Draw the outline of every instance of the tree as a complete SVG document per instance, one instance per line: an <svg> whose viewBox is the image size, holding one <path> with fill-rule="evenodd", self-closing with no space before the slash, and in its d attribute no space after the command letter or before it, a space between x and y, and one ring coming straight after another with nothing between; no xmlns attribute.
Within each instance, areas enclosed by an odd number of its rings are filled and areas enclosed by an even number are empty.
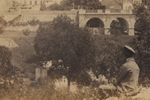
<svg viewBox="0 0 150 100"><path fill-rule="evenodd" d="M0 34L1 34L5 31L3 30L7 23L6 22L3 18L4 17L0 16Z"/></svg>
<svg viewBox="0 0 150 100"><path fill-rule="evenodd" d="M92 67L94 68L92 69L96 76L97 75L103 75L108 79L112 79L110 78L115 77L118 71L118 70L125 61L126 60L124 56L123 55L122 50L123 52L123 45L127 44L127 43L129 39L129 37L125 35L113 35L109 36L103 35L97 35L96 37L95 35L96 45L97 46L96 53L96 66Z"/></svg>
<svg viewBox="0 0 150 100"><path fill-rule="evenodd" d="M40 7L40 10L43 11L47 9L45 3L42 3Z"/></svg>
<svg viewBox="0 0 150 100"><path fill-rule="evenodd" d="M58 73L66 76L68 80L68 86L70 86L70 82L79 80L78 76L82 73L93 67L95 63L95 41L92 34L88 29L84 28L80 28L74 24L72 20L66 15L65 14L57 17L51 22L45 23L47 24L42 24L39 28L39 29L35 38L35 42L34 47L36 51L37 54L45 60L43 61L49 61L51 60L57 62L54 66L53 64L53 69L51 70L59 70L60 73ZM61 64L59 63L61 60Z"/></svg>
<svg viewBox="0 0 150 100"><path fill-rule="evenodd" d="M4 46L0 46L0 75L5 76L6 76L11 72L10 68L11 70L11 59L12 55L10 50L6 47Z"/></svg>
<svg viewBox="0 0 150 100"><path fill-rule="evenodd" d="M90 9L100 9L101 5L100 1L98 0L74 0L75 4L75 5L79 5L85 8Z"/></svg>
<svg viewBox="0 0 150 100"><path fill-rule="evenodd" d="M150 18L149 16L150 12L149 7L149 3L145 3L149 1L147 0L146 0L140 5L138 5L134 6L133 14L135 14L136 18L135 30L137 34L137 37L131 41L132 46L137 50L137 56L136 54L137 63L138 63L141 70L141 76L144 80L146 76L150 78L150 66L149 68L150 62L149 64L150 58Z"/></svg>
<svg viewBox="0 0 150 100"><path fill-rule="evenodd" d="M135 5L134 7L133 14L135 14L136 18L135 30L138 34L142 34L147 33L150 28L150 20L149 22L150 18L149 16L150 12L148 7L150 6L146 5L145 4L144 2L142 5Z"/></svg>
<svg viewBox="0 0 150 100"><path fill-rule="evenodd" d="M48 10L62 10L62 8L59 4L55 3L47 7Z"/></svg>

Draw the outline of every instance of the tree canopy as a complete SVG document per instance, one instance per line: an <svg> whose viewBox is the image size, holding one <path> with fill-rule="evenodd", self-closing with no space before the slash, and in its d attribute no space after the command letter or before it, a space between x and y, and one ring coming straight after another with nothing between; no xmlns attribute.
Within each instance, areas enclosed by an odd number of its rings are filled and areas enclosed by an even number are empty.
<svg viewBox="0 0 150 100"><path fill-rule="evenodd" d="M89 69L92 68L95 63L95 41L92 34L88 29L84 28L80 28L74 24L74 22L66 15L64 14L54 18L55 19L51 22L49 22L40 26L36 36L35 38L35 42L34 47L36 51L37 54L45 60L43 61L50 61L50 60L59 62L60 60L61 62L61 66L58 66L59 64L54 65L54 69L59 70L61 70L62 74L66 76L68 80L68 85L70 85L70 81L75 81L80 80L81 77L77 77L81 74L82 74Z"/></svg>
<svg viewBox="0 0 150 100"><path fill-rule="evenodd" d="M150 16L149 18L150 13L149 6L150 6L148 2L150 0L146 0L140 5L135 5L134 7L133 14L135 14L136 18L135 30L136 32L137 37L132 41L131 42L132 45L137 51L136 59L138 63L141 70L141 75L143 78L144 80L147 76L148 77L150 78L150 67L149 69L150 62L149 64L150 58Z"/></svg>

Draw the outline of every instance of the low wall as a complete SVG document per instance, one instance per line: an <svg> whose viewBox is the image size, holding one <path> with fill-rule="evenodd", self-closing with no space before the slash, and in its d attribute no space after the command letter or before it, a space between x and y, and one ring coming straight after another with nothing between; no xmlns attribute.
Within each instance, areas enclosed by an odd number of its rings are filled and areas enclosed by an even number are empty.
<svg viewBox="0 0 150 100"><path fill-rule="evenodd" d="M56 17L61 14L65 14L71 18L71 19L75 21L76 20L77 12L77 11L22 11L21 14L22 16L20 20L18 21L21 22L26 22L30 21L34 19L34 20L38 20L42 22L45 21L51 21Z"/></svg>
<svg viewBox="0 0 150 100"><path fill-rule="evenodd" d="M66 14L68 16L75 22L78 20L76 20L77 16L77 11L22 11L20 12L21 18L16 19L12 22L17 23L25 23L29 22L33 20L39 20L40 22L44 22L51 21L59 15L62 14ZM35 26L32 26L28 24L29 25L19 26L10 26L5 28L4 30L7 31L22 31L28 29L29 31L36 32L37 28L38 30L39 25ZM11 14L12 13L8 14L11 15ZM15 15L14 13L13 16Z"/></svg>
<svg viewBox="0 0 150 100"><path fill-rule="evenodd" d="M28 30L32 32L36 32L38 30L39 26L39 25L34 26L28 25L24 26L10 26L5 28L4 30L7 31L15 31L20 32L26 30Z"/></svg>

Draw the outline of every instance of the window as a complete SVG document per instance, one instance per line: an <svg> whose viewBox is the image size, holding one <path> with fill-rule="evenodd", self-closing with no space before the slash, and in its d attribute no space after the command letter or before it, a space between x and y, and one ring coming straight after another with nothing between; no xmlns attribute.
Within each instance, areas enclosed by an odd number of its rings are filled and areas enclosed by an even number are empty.
<svg viewBox="0 0 150 100"><path fill-rule="evenodd" d="M41 5L43 3L41 0Z"/></svg>

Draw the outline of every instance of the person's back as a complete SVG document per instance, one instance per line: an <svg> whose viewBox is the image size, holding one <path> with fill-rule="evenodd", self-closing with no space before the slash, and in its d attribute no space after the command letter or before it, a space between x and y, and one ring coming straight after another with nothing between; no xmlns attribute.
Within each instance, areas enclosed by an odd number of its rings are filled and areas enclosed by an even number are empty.
<svg viewBox="0 0 150 100"><path fill-rule="evenodd" d="M135 58L130 57L132 58L128 58L125 64L122 65L120 72L118 75L117 80L118 85L121 86L124 92L128 92L136 90L138 88L138 84L139 72L140 72L139 68L134 59Z"/></svg>
<svg viewBox="0 0 150 100"><path fill-rule="evenodd" d="M130 47L126 45L125 44L123 53L124 55L127 59L125 63L120 67L119 73L116 78L117 79L113 79L113 82L114 86L103 85L99 86L99 93L104 95L108 93L106 91L112 90L110 91L116 91L116 93L119 97L119 95L123 95L130 96L135 95L141 90L141 86L139 89L138 85L138 81L140 70L133 57L133 56L135 53L135 51Z"/></svg>

